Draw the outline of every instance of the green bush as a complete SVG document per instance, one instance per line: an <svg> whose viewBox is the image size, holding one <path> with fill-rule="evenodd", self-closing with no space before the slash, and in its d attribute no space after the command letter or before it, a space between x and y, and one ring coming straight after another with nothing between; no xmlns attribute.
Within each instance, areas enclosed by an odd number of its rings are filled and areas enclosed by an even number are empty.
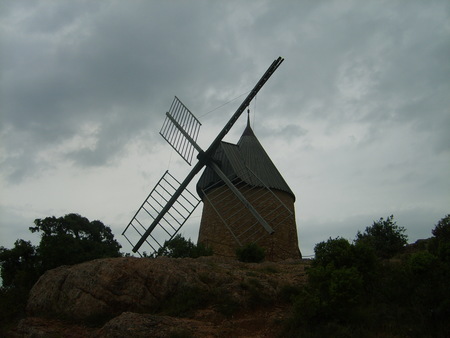
<svg viewBox="0 0 450 338"><path fill-rule="evenodd" d="M358 231L356 236L355 243L363 243L373 248L377 256L383 258L390 258L401 251L407 243L407 235L403 234L406 230L404 227L398 226L394 220L393 214L385 220L382 218L371 226L366 228L364 234Z"/></svg>
<svg viewBox="0 0 450 338"><path fill-rule="evenodd" d="M450 243L450 214L448 214L437 223L435 227L432 231L432 234L440 241L446 242Z"/></svg>
<svg viewBox="0 0 450 338"><path fill-rule="evenodd" d="M307 287L300 290L300 292L294 297L293 302L293 315L292 322L289 324L292 326L301 326L311 324L315 324L324 319L322 308L322 302L320 298L319 294L316 289Z"/></svg>
<svg viewBox="0 0 450 338"><path fill-rule="evenodd" d="M279 295L280 299L284 302L287 302L294 301L297 296L303 291L303 287L297 285L287 284L288 285L283 285L280 289Z"/></svg>
<svg viewBox="0 0 450 338"><path fill-rule="evenodd" d="M25 306L29 292L33 285L44 272L62 265L68 265L75 264L98 258L115 257L120 257L120 244L116 241L110 228L99 221L91 221L77 214L68 214L62 217L50 217L34 220L34 226L28 229L33 233L40 233L41 238L38 246L33 246L31 242L20 239L16 241L11 249L0 247L0 272L2 283L0 290L0 336L2 336L2 330L25 314Z"/></svg>
<svg viewBox="0 0 450 338"><path fill-rule="evenodd" d="M341 312L346 309L350 309L360 301L363 291L363 281L361 275L355 267L345 268L337 269L331 272L328 295L330 306L336 310Z"/></svg>
<svg viewBox="0 0 450 338"><path fill-rule="evenodd" d="M315 258L312 265L319 266L324 266L331 265L336 268L345 267L351 266L353 262L353 255L351 245L348 240L338 237L334 239L330 238L325 242L321 242L317 244L314 249L315 254Z"/></svg>
<svg viewBox="0 0 450 338"><path fill-rule="evenodd" d="M236 254L239 261L253 263L258 263L263 261L265 257L265 250L261 247L255 243L250 243L236 250Z"/></svg>
<svg viewBox="0 0 450 338"><path fill-rule="evenodd" d="M433 267L439 262L436 256L426 251L420 251L422 252L413 253L409 258L409 268L411 272L415 275L421 275L428 274Z"/></svg>
<svg viewBox="0 0 450 338"><path fill-rule="evenodd" d="M213 253L212 249L209 248L200 243L196 245L189 239L186 240L184 237L178 234L170 240L165 242L163 246L157 251L157 256L165 256L173 258L197 258L201 256L211 256Z"/></svg>
<svg viewBox="0 0 450 338"><path fill-rule="evenodd" d="M390 216L387 220L381 219L372 226L367 228L364 234L358 232L356 240L352 244L340 237L316 244L315 251L316 257L311 267L307 269L308 279L307 285L299 292L292 295L293 309L292 315L286 324L284 336L324 337L322 336L344 337L377 336L450 337L450 289L447 284L450 279L450 217L447 216L438 223L433 231L434 237L424 245L408 251L394 260L383 259L400 252L405 244L404 228L398 227Z"/></svg>
<svg viewBox="0 0 450 338"><path fill-rule="evenodd" d="M0 337L6 336L6 332L12 329L18 319L24 317L26 313L25 308L26 302L28 298L29 290L25 288L10 288L0 287Z"/></svg>
<svg viewBox="0 0 450 338"><path fill-rule="evenodd" d="M435 227L432 231L433 237L430 242L429 246L429 250L434 254L438 256L441 260L445 262L450 263L450 214L438 221Z"/></svg>

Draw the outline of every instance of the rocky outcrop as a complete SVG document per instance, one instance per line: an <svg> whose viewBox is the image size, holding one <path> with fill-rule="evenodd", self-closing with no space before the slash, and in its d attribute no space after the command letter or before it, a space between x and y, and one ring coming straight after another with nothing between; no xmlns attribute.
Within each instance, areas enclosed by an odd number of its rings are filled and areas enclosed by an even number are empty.
<svg viewBox="0 0 450 338"><path fill-rule="evenodd" d="M166 316L160 316L148 314L140 314L128 312L124 312L119 316L106 323L99 332L98 336L103 338L142 337L149 337L160 338L174 336L210 336L214 331L214 327L213 323L207 323L197 320L177 318Z"/></svg>
<svg viewBox="0 0 450 338"><path fill-rule="evenodd" d="M45 273L39 280L31 291L27 308L27 312L32 315L44 314L81 321L94 321L103 318L110 318L125 311L140 312L156 312L163 301L177 290L187 286L199 284L198 277L192 273L192 264L184 264L181 260L157 259L121 258L96 260L73 266L63 266Z"/></svg>
<svg viewBox="0 0 450 338"><path fill-rule="evenodd" d="M273 263L249 264L213 257L203 257L196 259L177 259L161 258L155 259L126 257L96 260L72 266L63 266L45 273L31 290L27 310L29 317L19 325L19 331L26 336L40 336L39 332L43 330L42 320L49 317L51 321L58 320L73 325L87 325L98 328L93 331L88 330L85 334L89 336L116 337L133 337L146 336L163 337L186 333L192 335L201 337L218 336L214 332L220 329L226 333L226 326L239 321L244 326L262 329L282 315L283 301L283 293L291 287L303 285L305 278L305 261L298 260ZM252 314L261 311L255 319ZM235 337L240 335L234 331Z"/></svg>

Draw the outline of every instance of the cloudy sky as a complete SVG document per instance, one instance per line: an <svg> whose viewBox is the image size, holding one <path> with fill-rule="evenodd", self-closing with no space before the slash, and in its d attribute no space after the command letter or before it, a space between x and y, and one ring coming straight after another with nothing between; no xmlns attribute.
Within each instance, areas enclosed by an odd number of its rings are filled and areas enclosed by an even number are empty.
<svg viewBox="0 0 450 338"><path fill-rule="evenodd" d="M250 105L253 130L297 196L296 211L300 248L304 255L311 255L316 243L338 235L353 240L356 233L380 218L394 214L397 224L406 227L410 242L431 236L433 226L450 211L450 2L446 1L129 1L2 1L0 6L0 246L11 247L18 237L38 243L38 236L27 231L34 219L74 212L109 225L126 252L130 251L120 233L167 168L180 181L191 169L158 134L174 94L203 122L198 144L206 148L273 60L280 56L286 59ZM201 210L200 206L181 233L196 240ZM230 142L237 141L245 125L244 115L225 139Z"/></svg>

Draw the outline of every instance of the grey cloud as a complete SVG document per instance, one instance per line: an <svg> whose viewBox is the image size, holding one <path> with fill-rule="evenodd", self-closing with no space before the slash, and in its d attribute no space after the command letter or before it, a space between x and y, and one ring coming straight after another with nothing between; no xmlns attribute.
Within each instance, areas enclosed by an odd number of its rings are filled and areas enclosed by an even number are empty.
<svg viewBox="0 0 450 338"><path fill-rule="evenodd" d="M262 139L266 138L273 139L277 139L282 140L288 143L303 137L308 133L308 130L300 126L293 123L275 127L270 125L269 123L264 123L260 126L258 126L257 131L258 136Z"/></svg>
<svg viewBox="0 0 450 338"><path fill-rule="evenodd" d="M126 134L130 140L155 120L155 114L163 114L176 88L187 96L199 95L198 88L207 87L207 80L216 81L225 78L219 75L219 68L209 61L220 57L219 51L211 52L209 45L214 38L211 34L215 22L202 16L197 6L168 3L136 3L137 7L119 4L76 8L65 2L44 4L36 7L34 12L28 9L27 25L22 26L13 37L6 36L3 43L11 53L2 61L2 68L7 69L1 85L2 115L2 125L10 127L7 138L18 131L27 131L35 151L29 151L23 162L30 162L38 149L47 148L71 137L77 133L81 124L91 121L100 121L103 127L99 142L103 145L116 143L116 147L103 147L103 152L81 149L73 153L72 159L80 158L85 165L89 160L99 164L105 163L126 144ZM11 175L17 177L28 172L29 165L23 165ZM120 114L119 129L109 122L113 113ZM64 13L71 13L69 20L62 19ZM125 141L121 144L114 142L119 136ZM19 6L11 16L21 11ZM10 144L13 149L18 144Z"/></svg>
<svg viewBox="0 0 450 338"><path fill-rule="evenodd" d="M0 161L4 183L22 183L50 172L63 163L80 172L89 167L114 167L133 144L144 144L150 152L163 141L157 133L174 94L178 96L204 124L201 137L214 137L238 105L241 99L206 116L202 115L250 90L273 59L281 55L286 60L261 91L251 108L256 113L255 132L267 149L272 141L286 142L299 159L310 158L294 167L304 176L316 177L309 191L322 191L320 185L324 176L338 187L353 185L352 194L364 194L359 186L369 189L377 181L379 193L396 194L400 200L403 191L422 195L404 203L411 204L436 194L435 201L447 197L444 182L448 166L450 114L450 65L447 60L450 50L450 3L446 1L399 1L395 2L361 1L314 2L310 1L194 1L61 1L2 1L0 12L0 138ZM334 135L355 138L331 150L327 147ZM230 133L236 141L245 126L245 120ZM300 191L305 182L294 182ZM323 224L324 215L317 215L319 224Z"/></svg>

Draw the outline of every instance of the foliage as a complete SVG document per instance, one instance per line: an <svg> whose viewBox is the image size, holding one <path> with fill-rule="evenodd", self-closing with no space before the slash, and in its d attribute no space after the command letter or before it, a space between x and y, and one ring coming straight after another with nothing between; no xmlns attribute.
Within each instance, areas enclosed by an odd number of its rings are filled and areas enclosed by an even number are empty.
<svg viewBox="0 0 450 338"><path fill-rule="evenodd" d="M378 222L374 222L372 226L366 228L364 234L358 231L355 242L363 243L373 248L378 256L384 258L389 258L400 252L407 243L407 235L403 234L406 230L404 227L398 226L394 220L393 214L385 220L382 217Z"/></svg>
<svg viewBox="0 0 450 338"><path fill-rule="evenodd" d="M255 243L250 243L238 249L237 248L236 253L237 257L239 261L251 263L258 263L263 261L265 257L265 250L257 244Z"/></svg>
<svg viewBox="0 0 450 338"><path fill-rule="evenodd" d="M432 234L440 241L446 242L450 242L450 214L448 214L437 223L435 227L432 231Z"/></svg>
<svg viewBox="0 0 450 338"><path fill-rule="evenodd" d="M170 240L165 242L163 246L157 251L157 256L165 256L175 258L186 258L188 257L193 258L197 258L201 256L210 256L213 254L212 249L205 246L201 243L195 245L190 239L186 240L184 237L178 234Z"/></svg>
<svg viewBox="0 0 450 338"><path fill-rule="evenodd" d="M38 253L42 262L42 268L44 271L62 265L71 265L98 258L115 257L120 257L120 244L115 240L110 228L106 226L101 222L97 220L91 222L86 218L74 213L57 218L55 216L34 220L35 227L30 227L30 232L41 232L41 240L38 249Z"/></svg>
<svg viewBox="0 0 450 338"><path fill-rule="evenodd" d="M370 277L371 273L375 268L378 262L373 248L361 242L352 244L346 239L339 237L334 239L330 238L325 242L317 243L314 249L315 253L315 258L313 262L313 267L328 267L331 269L338 269L355 267L360 275L365 279Z"/></svg>
<svg viewBox="0 0 450 338"><path fill-rule="evenodd" d="M427 251L422 251L420 252L414 253L409 257L408 266L412 274L417 277L428 274L438 262L438 258L434 255Z"/></svg>
<svg viewBox="0 0 450 338"><path fill-rule="evenodd" d="M0 246L0 261L1 267L0 271L2 279L3 285L0 289L0 337L2 334L2 330L7 330L9 325L14 322L15 318L21 318L25 313L25 306L29 291L39 277L38 259L35 247L29 241L17 240L11 250Z"/></svg>
<svg viewBox="0 0 450 338"><path fill-rule="evenodd" d="M28 293L41 274L47 270L63 265L79 263L97 258L114 257L120 256L120 244L115 240L110 228L99 221L91 221L77 214L69 214L62 217L48 217L44 219L38 219L34 221L35 226L28 229L32 232L41 232L41 239L38 246L33 246L31 242L18 239L11 250L0 246L0 270L3 286L0 290L0 298L2 306L0 307L1 327L4 327L4 321L9 322L23 314Z"/></svg>
<svg viewBox="0 0 450 338"><path fill-rule="evenodd" d="M385 220L381 219L363 233L358 232L356 240L352 243L342 238L329 239L315 246L315 259L308 271L308 284L292 297L293 315L287 323L285 335L314 337L331 336L355 337L364 336L416 336L439 337L450 336L450 290L447 285L450 278L450 264L446 255L440 254L448 243L449 215L442 219L433 231L436 246L414 246L414 251L408 251L394 260L386 260L401 249L405 242L404 228L396 226L392 216ZM384 237L388 243L383 247L379 241Z"/></svg>
<svg viewBox="0 0 450 338"><path fill-rule="evenodd" d="M339 237L334 239L330 238L325 242L318 243L315 247L315 259L308 273L310 289L302 296L306 301L320 306L310 313L319 313L322 319L329 318L337 313L341 316L345 317L355 306L362 297L366 286L367 277L370 271L366 271L368 266L375 267L375 257L373 251L362 246L350 244L348 240ZM297 305L300 304L297 300Z"/></svg>
<svg viewBox="0 0 450 338"><path fill-rule="evenodd" d="M339 237L335 239L330 238L325 242L321 242L317 244L314 249L315 253L315 259L313 264L316 266L326 266L331 265L336 268L351 266L353 258L352 256L351 245L348 240Z"/></svg>
<svg viewBox="0 0 450 338"><path fill-rule="evenodd" d="M450 263L450 214L448 214L437 223L431 233L435 236L431 240L429 247L430 251L444 261Z"/></svg>
<svg viewBox="0 0 450 338"><path fill-rule="evenodd" d="M28 292L18 288L12 288L0 287L0 337L7 337L6 332L13 328L16 323L17 319L23 317L25 314L25 306L28 296Z"/></svg>
<svg viewBox="0 0 450 338"><path fill-rule="evenodd" d="M250 308L254 308L262 306L270 306L273 302L273 298L267 292L264 288L260 281L256 278L252 277L252 278L245 279L240 283L240 287L244 290L246 290L247 296L247 303Z"/></svg>
<svg viewBox="0 0 450 338"><path fill-rule="evenodd" d="M38 265L40 260L37 254L36 249L31 243L31 242L20 239L15 242L13 249L7 249L1 246L0 249L1 275L4 287L14 287L27 289L31 289L31 288L39 276L39 269Z"/></svg>

